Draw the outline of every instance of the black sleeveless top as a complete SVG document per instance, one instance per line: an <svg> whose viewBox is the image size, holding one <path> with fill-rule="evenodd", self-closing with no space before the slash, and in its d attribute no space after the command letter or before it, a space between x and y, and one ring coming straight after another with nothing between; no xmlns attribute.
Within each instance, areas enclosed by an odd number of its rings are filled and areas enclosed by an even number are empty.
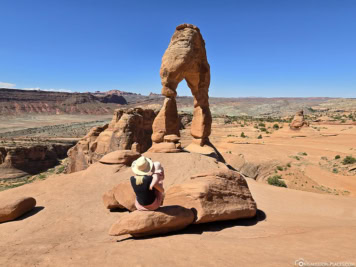
<svg viewBox="0 0 356 267"><path fill-rule="evenodd" d="M132 186L136 195L137 200L140 205L145 206L152 204L155 200L156 197L155 192L156 189L154 188L150 191L149 187L152 181L152 176L145 175L143 179L143 183L139 185L136 185L136 180L134 176L131 177L130 180Z"/></svg>

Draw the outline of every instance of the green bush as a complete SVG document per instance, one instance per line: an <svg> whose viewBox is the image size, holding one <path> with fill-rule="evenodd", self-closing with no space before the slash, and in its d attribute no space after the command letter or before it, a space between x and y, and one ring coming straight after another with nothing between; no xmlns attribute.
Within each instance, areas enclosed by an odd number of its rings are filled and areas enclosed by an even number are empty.
<svg viewBox="0 0 356 267"><path fill-rule="evenodd" d="M267 132L267 129L265 128L261 128L259 129L263 132Z"/></svg>
<svg viewBox="0 0 356 267"><path fill-rule="evenodd" d="M343 163L345 165L349 164L353 164L356 163L356 158L355 158L351 156L346 156L343 160L342 164Z"/></svg>
<svg viewBox="0 0 356 267"><path fill-rule="evenodd" d="M60 174L60 173L64 172L65 168L65 166L61 166L57 169L56 174Z"/></svg>
<svg viewBox="0 0 356 267"><path fill-rule="evenodd" d="M340 159L340 155L336 155L335 157L336 161L338 159Z"/></svg>
<svg viewBox="0 0 356 267"><path fill-rule="evenodd" d="M278 124L274 124L273 127L276 131L277 130L280 128Z"/></svg>
<svg viewBox="0 0 356 267"><path fill-rule="evenodd" d="M267 181L268 183L268 184L280 187L287 187L287 186L284 181L280 180L282 177L280 175L276 175L272 177L269 177Z"/></svg>
<svg viewBox="0 0 356 267"><path fill-rule="evenodd" d="M243 131L240 136L243 138L247 137L246 136Z"/></svg>
<svg viewBox="0 0 356 267"><path fill-rule="evenodd" d="M283 171L283 167L279 166L275 167L278 169L276 170Z"/></svg>
<svg viewBox="0 0 356 267"><path fill-rule="evenodd" d="M256 138L258 139L262 139L262 135L261 134Z"/></svg>
<svg viewBox="0 0 356 267"><path fill-rule="evenodd" d="M288 162L287 167L291 167L291 164L289 163Z"/></svg>
<svg viewBox="0 0 356 267"><path fill-rule="evenodd" d="M337 168L333 168L333 171L332 172L336 174L337 172L338 174L338 169Z"/></svg>
<svg viewBox="0 0 356 267"><path fill-rule="evenodd" d="M265 127L266 126L264 122L263 124L262 122L257 125L260 127Z"/></svg>

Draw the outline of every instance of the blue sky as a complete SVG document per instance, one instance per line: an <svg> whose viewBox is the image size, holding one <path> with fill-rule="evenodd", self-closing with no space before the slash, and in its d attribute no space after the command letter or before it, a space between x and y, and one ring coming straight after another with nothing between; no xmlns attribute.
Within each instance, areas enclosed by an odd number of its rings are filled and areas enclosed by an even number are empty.
<svg viewBox="0 0 356 267"><path fill-rule="evenodd" d="M196 24L200 29L206 42L207 55L211 68L210 96L230 97L262 96L267 97L281 96L294 97L323 96L356 97L356 0L296 0L192 1L144 0L140 1L100 0L0 0L0 87L51 89L55 90L88 91L116 89L144 94L160 93L161 87L159 73L162 56L177 25L184 23ZM184 81L178 87L178 95L191 95Z"/></svg>

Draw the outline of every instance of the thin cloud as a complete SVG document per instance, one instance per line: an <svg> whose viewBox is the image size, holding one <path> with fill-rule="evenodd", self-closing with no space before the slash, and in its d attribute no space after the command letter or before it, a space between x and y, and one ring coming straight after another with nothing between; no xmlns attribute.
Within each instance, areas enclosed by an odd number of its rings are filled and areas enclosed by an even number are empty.
<svg viewBox="0 0 356 267"><path fill-rule="evenodd" d="M8 83L4 82L0 82L0 88L13 88L17 85L16 84Z"/></svg>

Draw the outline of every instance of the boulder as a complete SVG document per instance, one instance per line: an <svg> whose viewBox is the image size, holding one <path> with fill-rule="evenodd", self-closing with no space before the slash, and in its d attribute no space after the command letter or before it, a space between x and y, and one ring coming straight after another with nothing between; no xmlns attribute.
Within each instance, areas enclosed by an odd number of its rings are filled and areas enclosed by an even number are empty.
<svg viewBox="0 0 356 267"><path fill-rule="evenodd" d="M119 204L119 203L115 198L114 193L114 189L111 189L111 190L105 193L102 198L103 200L104 206L108 209L125 209L125 207Z"/></svg>
<svg viewBox="0 0 356 267"><path fill-rule="evenodd" d="M295 130L297 130L303 127L304 126L308 126L308 124L305 120L304 118L304 114L303 110L299 110L301 111L298 111L294 117L294 118L290 125L290 129Z"/></svg>
<svg viewBox="0 0 356 267"><path fill-rule="evenodd" d="M113 236L117 236L127 234L129 234L135 237L139 237L151 235L162 234L175 231L180 230L186 227L191 224L194 220L194 214L192 210L179 206L165 206L153 211L135 211L121 216L117 222L113 224L108 233Z"/></svg>
<svg viewBox="0 0 356 267"><path fill-rule="evenodd" d="M0 223L10 221L15 219L28 212L34 208L36 204L36 200L34 198L30 197L25 197L14 201L8 204L4 203L1 203L0 210Z"/></svg>
<svg viewBox="0 0 356 267"><path fill-rule="evenodd" d="M141 154L135 151L129 150L119 150L112 152L102 157L99 161L100 163L109 164L122 164L127 166L131 166L132 162L141 156Z"/></svg>
<svg viewBox="0 0 356 267"><path fill-rule="evenodd" d="M131 185L131 183L129 179L128 179L121 182L112 189L114 193L114 197L119 204L120 205L130 211L132 211L136 210L135 204L136 196L136 195Z"/></svg>
<svg viewBox="0 0 356 267"><path fill-rule="evenodd" d="M196 224L216 221L229 220L254 217L256 214L257 206L253 198L246 182L242 175L237 172L229 170L223 171L216 171L193 176L187 181L181 184L175 185L171 187L166 191L165 200L165 205L179 205L189 209L193 209L196 213Z"/></svg>

